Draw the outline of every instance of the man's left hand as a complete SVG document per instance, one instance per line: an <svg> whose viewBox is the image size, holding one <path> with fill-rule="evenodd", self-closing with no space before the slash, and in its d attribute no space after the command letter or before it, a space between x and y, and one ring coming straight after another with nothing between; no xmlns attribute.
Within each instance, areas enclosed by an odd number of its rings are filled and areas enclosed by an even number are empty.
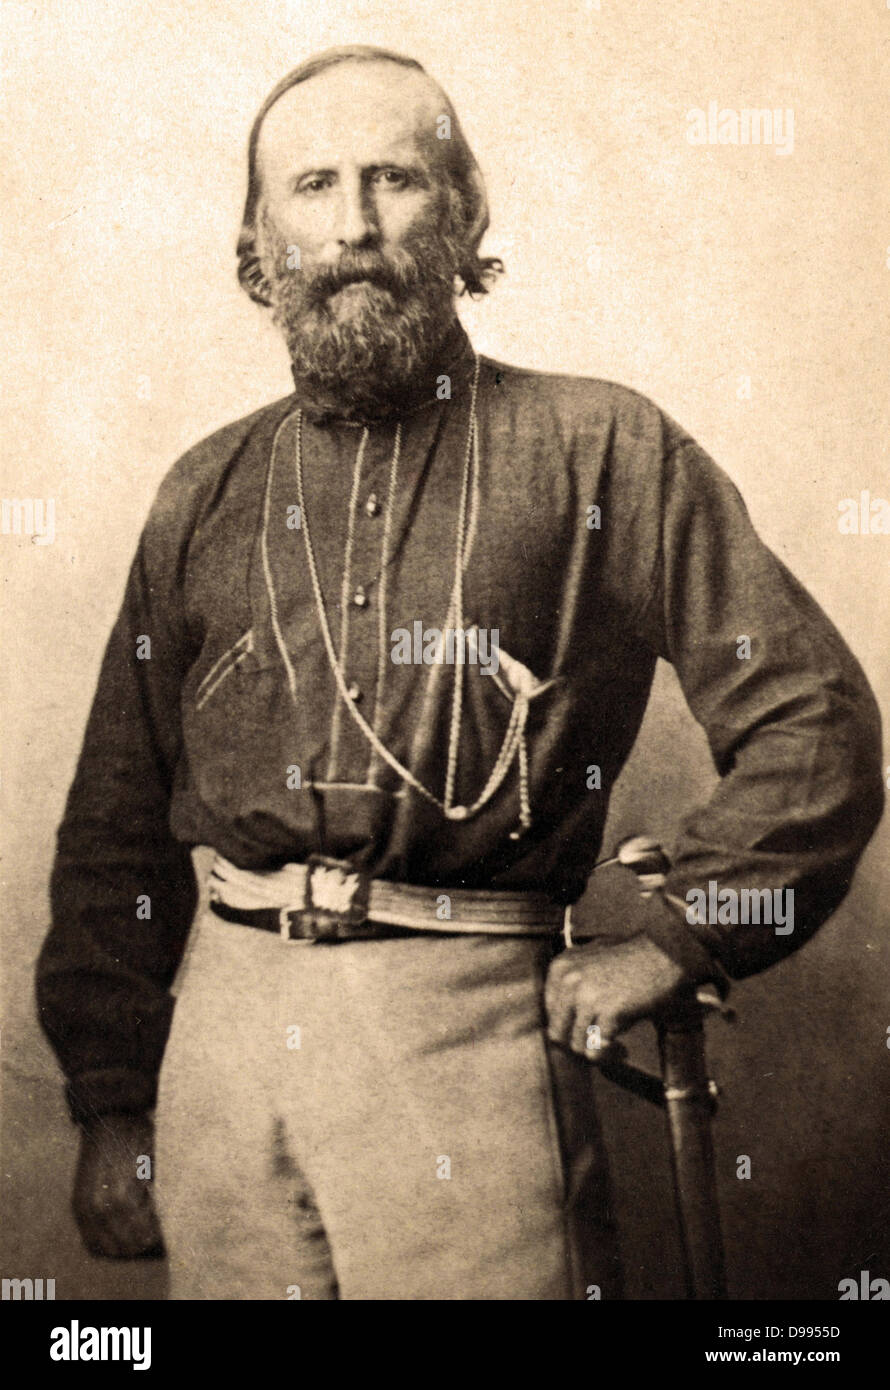
<svg viewBox="0 0 890 1390"><path fill-rule="evenodd" d="M548 1017L548 1037L595 1062L601 1059L617 1036L641 1018L650 1016L668 1002L687 977L681 968L646 936L640 935L618 943L592 943L566 950L552 962L546 984L545 1001Z"/></svg>

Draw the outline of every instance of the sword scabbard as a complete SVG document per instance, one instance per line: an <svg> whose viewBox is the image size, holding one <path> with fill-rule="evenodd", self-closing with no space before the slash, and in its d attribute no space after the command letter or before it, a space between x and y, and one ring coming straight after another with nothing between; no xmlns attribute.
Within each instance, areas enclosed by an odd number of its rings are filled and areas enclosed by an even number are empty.
<svg viewBox="0 0 890 1390"><path fill-rule="evenodd" d="M724 1251L720 1222L711 1123L714 1111L716 1090L708 1075L704 1041L703 1008L692 992L656 1022L674 1186L684 1259L687 1298L698 1300L718 1300L727 1298Z"/></svg>

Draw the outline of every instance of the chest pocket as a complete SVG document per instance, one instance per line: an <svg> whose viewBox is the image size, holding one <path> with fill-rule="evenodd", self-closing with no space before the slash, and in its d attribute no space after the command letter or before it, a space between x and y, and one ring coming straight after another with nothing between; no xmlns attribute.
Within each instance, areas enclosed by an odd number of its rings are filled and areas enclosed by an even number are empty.
<svg viewBox="0 0 890 1390"><path fill-rule="evenodd" d="M195 691L194 704L196 710L201 710L214 696L225 682L239 666L243 662L254 654L254 629L249 629L216 660L200 681Z"/></svg>
<svg viewBox="0 0 890 1390"><path fill-rule="evenodd" d="M529 703L559 683L557 679L540 680L528 667L499 647L498 652L498 670L492 673L491 678L495 686L505 696L512 701L522 698Z"/></svg>
<svg viewBox="0 0 890 1390"><path fill-rule="evenodd" d="M481 810L507 781L512 796L518 791L520 824L526 831L532 824L530 761L530 734L544 722L553 703L547 696L562 684L561 678L539 679L525 664L497 645L497 662L469 668L464 684L461 725L460 754L456 761L458 810L464 815Z"/></svg>

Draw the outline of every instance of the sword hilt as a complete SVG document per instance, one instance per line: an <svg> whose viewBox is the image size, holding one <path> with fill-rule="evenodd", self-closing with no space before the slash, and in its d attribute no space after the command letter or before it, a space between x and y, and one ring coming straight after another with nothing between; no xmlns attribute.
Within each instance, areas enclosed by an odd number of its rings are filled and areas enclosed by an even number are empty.
<svg viewBox="0 0 890 1390"><path fill-rule="evenodd" d="M637 879L641 895L647 899L657 892L663 891L667 874L671 867L671 862L660 842L650 836L636 835L620 841L613 855L596 863L594 869L618 864L631 870ZM725 1021L732 1022L735 1017L735 1010L723 1002L713 986L705 984L696 989L696 999L703 1010L718 1013ZM682 910L684 904L668 895L664 896Z"/></svg>

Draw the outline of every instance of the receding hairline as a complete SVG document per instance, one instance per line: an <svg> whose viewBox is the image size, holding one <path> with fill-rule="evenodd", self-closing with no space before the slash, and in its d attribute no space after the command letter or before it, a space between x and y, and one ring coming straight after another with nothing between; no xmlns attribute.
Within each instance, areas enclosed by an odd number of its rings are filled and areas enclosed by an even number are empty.
<svg viewBox="0 0 890 1390"><path fill-rule="evenodd" d="M457 117L448 95L436 80L415 60L384 50L330 50L309 60L284 78L265 100L255 120L251 134L251 151L259 172L260 145L269 114L276 108L287 94L316 79L323 77L351 64L365 68L388 66L401 68L403 72L422 80L418 85L424 97L422 115L430 117L430 129L425 132L419 129L418 134L432 136L432 122L444 115L448 117L452 125L457 125ZM454 151L450 140L437 141L432 145L442 157L436 161L440 168L449 166Z"/></svg>
<svg viewBox="0 0 890 1390"><path fill-rule="evenodd" d="M441 156L434 161L437 173L442 175L453 213L466 249L464 261L458 272L471 296L487 293L487 280L502 272L503 267L498 257L479 257L478 247L489 224L488 204L483 175L470 146L451 100L440 85L417 60L392 50L360 45L325 50L309 58L285 75L266 97L252 123L248 145L248 174L246 198L237 247L239 282L255 302L268 306L271 302L257 250L257 214L264 197L257 157L258 138L267 114L288 90L336 66L350 62L387 62L421 74L441 99L443 116L449 117L450 129L434 142Z"/></svg>

